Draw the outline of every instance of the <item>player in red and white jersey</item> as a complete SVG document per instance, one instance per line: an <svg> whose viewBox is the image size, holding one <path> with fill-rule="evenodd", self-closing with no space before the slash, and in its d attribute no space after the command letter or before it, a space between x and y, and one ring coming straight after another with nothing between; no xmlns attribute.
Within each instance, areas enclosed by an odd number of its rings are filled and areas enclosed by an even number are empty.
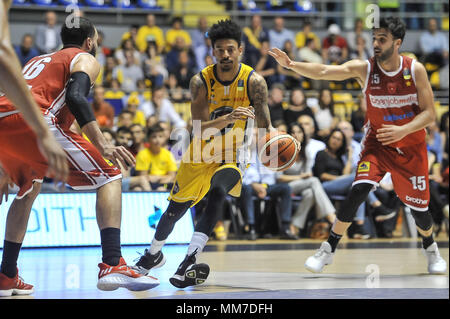
<svg viewBox="0 0 450 319"><path fill-rule="evenodd" d="M323 243L317 253L306 260L305 267L312 272L321 272L325 265L331 264L337 244L354 219L357 209L387 172L391 173L395 192L405 205L410 208L423 242L423 248L428 260L428 272L433 273L445 273L447 269L446 261L441 257L436 243L433 238L432 218L428 210L429 197L427 153L425 138L425 128L435 120L436 115L434 107L433 93L424 66L420 63L398 53L406 31L404 23L398 18L389 17L380 19L379 24L373 31L374 57L368 61L352 60L340 65L328 65L291 61L285 53L275 47L268 53L274 57L281 66L288 68L306 77L319 80L341 81L352 78L356 79L363 89L367 104L366 122L365 126L366 130L354 183L351 191L341 206L327 241Z"/></svg>
<svg viewBox="0 0 450 319"><path fill-rule="evenodd" d="M159 284L155 277L143 276L127 266L121 255L120 236L121 214L121 172L117 166L127 167L136 164L133 155L122 146L114 146L106 141L99 128L87 99L91 87L99 73L100 67L94 56L97 48L97 30L89 20L80 17L78 21L73 27L63 24L61 31L61 36L64 47L57 52L33 58L24 67L22 72L34 98L40 107L51 132L65 151L69 165L69 175L67 183L75 189L97 191L96 217L99 226L102 248L102 261L99 265L100 269L97 286L101 290L112 290L123 287L133 290L146 290ZM24 238L32 205L40 190L41 183L48 169L48 163L39 151L36 137L13 105L5 96L0 101L0 143L2 150L0 157L3 168L20 189L8 212L5 236L5 247L3 252L2 271L15 267L21 244ZM75 119L83 132L91 142L89 142L80 135L71 131L70 127ZM12 293L11 289L3 287L0 279L0 296Z"/></svg>

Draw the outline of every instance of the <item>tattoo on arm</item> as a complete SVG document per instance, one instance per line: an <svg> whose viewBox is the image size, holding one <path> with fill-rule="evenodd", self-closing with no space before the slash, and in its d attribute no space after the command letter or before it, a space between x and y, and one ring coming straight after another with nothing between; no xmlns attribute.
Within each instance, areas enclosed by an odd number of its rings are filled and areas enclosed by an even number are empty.
<svg viewBox="0 0 450 319"><path fill-rule="evenodd" d="M250 78L249 89L249 96L251 100L253 108L255 109L255 114L258 128L268 128L271 124L270 114L268 106L268 90L266 82L263 77L258 74L255 71Z"/></svg>
<svg viewBox="0 0 450 319"><path fill-rule="evenodd" d="M204 88L204 84L199 74L198 74L194 76L193 76L190 81L189 87L191 95L193 101L197 99L199 97L198 95L201 89Z"/></svg>

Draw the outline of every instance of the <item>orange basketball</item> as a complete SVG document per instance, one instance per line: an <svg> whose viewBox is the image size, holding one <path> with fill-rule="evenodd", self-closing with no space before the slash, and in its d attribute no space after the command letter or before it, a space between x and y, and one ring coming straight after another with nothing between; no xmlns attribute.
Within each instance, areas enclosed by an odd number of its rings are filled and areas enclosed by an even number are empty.
<svg viewBox="0 0 450 319"><path fill-rule="evenodd" d="M258 156L261 163L265 166L274 171L282 171L287 169L293 165L300 150L300 145L296 139L290 135L282 132L275 131L268 133L258 141Z"/></svg>

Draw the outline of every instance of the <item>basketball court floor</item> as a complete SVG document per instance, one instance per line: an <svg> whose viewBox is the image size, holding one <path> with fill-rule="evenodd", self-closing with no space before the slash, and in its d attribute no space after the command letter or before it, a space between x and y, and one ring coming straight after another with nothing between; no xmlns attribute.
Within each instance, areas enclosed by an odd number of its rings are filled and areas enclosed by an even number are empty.
<svg viewBox="0 0 450 319"><path fill-rule="evenodd" d="M162 284L151 290L140 292L132 292L122 288L111 292L100 291L96 287L98 271L97 265L101 260L101 247L69 248L23 249L18 264L20 274L25 281L35 286L35 293L29 296L15 296L7 298L20 299L216 299L401 299L449 299L449 279L448 272L444 275L428 275L425 256L422 254L420 241L404 238L389 240L376 239L368 240L353 240L344 238L339 245L333 263L320 274L309 273L303 266L306 258L315 252L321 241L304 239L292 241L261 239L257 241L228 240L224 242L210 241L198 261L209 263L212 272L205 284L181 290L173 287L168 280L173 274L186 253L187 245L166 245L163 250L168 262L161 268L153 270L151 274L159 279ZM124 246L121 252L128 264L134 264L133 260L139 257L138 252L143 252L146 246ZM441 254L445 260L449 262L448 238L444 236L437 239Z"/></svg>

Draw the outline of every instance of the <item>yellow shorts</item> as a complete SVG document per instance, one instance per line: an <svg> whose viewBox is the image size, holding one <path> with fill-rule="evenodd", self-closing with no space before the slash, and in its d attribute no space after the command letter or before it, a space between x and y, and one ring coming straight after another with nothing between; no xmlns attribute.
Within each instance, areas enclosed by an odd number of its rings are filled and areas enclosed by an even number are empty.
<svg viewBox="0 0 450 319"><path fill-rule="evenodd" d="M235 163L222 164L220 163L184 163L182 162L178 170L174 185L168 199L180 203L192 201L191 207L197 204L208 192L210 188L211 179L214 174L219 171L226 168L232 168L237 170L241 177L239 181L231 190L228 194L234 197L239 197L241 192L242 185L242 177L243 173Z"/></svg>

